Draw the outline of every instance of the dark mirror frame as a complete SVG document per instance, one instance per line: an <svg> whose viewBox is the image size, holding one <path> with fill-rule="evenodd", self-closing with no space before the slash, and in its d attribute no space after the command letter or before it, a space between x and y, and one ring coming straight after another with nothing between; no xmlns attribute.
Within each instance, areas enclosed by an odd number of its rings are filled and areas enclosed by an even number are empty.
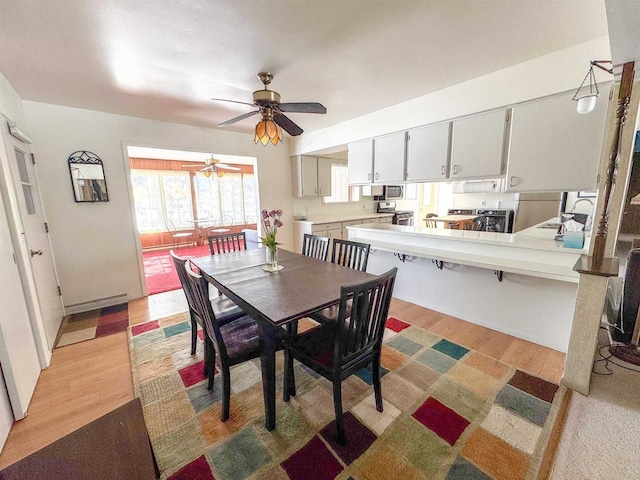
<svg viewBox="0 0 640 480"><path fill-rule="evenodd" d="M94 153L87 151L76 151L71 154L68 159L68 163L72 187L72 191L75 203L96 202L108 202L109 198L103 164L102 160ZM99 165L101 172L101 178L86 178L74 176L74 169L80 173L80 165ZM78 180L82 180L84 185L80 186Z"/></svg>

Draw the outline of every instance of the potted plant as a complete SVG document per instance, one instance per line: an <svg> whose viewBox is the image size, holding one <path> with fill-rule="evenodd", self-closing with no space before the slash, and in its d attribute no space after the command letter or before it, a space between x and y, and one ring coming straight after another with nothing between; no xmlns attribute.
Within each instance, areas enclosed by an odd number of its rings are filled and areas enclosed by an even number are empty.
<svg viewBox="0 0 640 480"><path fill-rule="evenodd" d="M283 223L279 220L283 212L281 209L268 211L264 208L261 213L261 221L262 223L264 236L260 238L261 244L266 247L266 264L264 269L268 271L276 271L281 269L284 267L278 265L277 254L277 246L281 244L277 243L276 237L278 228L283 226Z"/></svg>

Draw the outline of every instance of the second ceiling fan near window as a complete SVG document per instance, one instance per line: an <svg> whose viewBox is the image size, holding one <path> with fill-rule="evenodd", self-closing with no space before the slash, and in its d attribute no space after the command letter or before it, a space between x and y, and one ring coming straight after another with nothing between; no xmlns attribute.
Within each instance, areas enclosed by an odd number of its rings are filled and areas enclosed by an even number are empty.
<svg viewBox="0 0 640 480"><path fill-rule="evenodd" d="M203 172L206 177L212 176L210 175L215 172L218 177L222 177L224 175L224 171L240 171L240 168L231 166L221 162L212 155L211 157L205 160L205 164L202 168L198 165L183 165L182 168L199 168L199 171Z"/></svg>

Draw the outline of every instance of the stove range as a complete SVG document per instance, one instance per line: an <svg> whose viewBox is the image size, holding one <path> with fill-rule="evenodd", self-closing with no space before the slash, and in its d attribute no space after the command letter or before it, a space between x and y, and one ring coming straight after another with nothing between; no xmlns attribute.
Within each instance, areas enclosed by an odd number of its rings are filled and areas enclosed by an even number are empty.
<svg viewBox="0 0 640 480"><path fill-rule="evenodd" d="M414 211L406 211L396 210L396 201L382 201L378 202L377 211L379 213L394 213L392 223L398 225L413 226L414 215Z"/></svg>

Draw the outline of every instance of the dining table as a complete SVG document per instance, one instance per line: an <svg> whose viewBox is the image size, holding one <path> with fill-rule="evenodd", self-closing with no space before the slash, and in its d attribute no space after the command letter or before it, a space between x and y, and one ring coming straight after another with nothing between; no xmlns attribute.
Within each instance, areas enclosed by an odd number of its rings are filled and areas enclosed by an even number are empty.
<svg viewBox="0 0 640 480"><path fill-rule="evenodd" d="M204 244L204 240L207 236L208 229L215 225L216 220L208 218L203 218L199 219L188 220L188 224L189 223L193 224L194 228L194 236L195 234L197 244L200 245Z"/></svg>
<svg viewBox="0 0 640 480"><path fill-rule="evenodd" d="M473 221L478 215L447 215L445 216L439 216L426 218L423 220L430 222L439 222L444 223L444 228L448 229L455 228L462 229L460 230L470 229L470 226L473 225Z"/></svg>
<svg viewBox="0 0 640 480"><path fill-rule="evenodd" d="M371 274L302 255L283 249L278 249L278 264L284 268L274 272L265 271L266 255L263 248L193 258L189 259L210 283L234 302L257 322L261 351L261 368L265 415L265 425L268 431L276 427L276 367L275 356L279 340L287 325L326 307L339 303L341 285L356 283L372 278Z"/></svg>

